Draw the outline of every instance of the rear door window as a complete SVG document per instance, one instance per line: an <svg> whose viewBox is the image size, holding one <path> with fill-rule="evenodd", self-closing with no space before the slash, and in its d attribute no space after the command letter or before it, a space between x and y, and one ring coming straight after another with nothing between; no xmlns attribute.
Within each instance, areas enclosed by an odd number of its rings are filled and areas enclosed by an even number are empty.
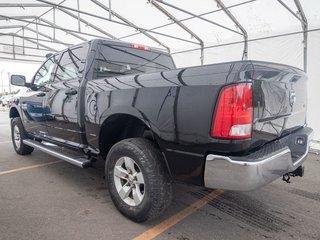
<svg viewBox="0 0 320 240"><path fill-rule="evenodd" d="M84 70L84 67L88 49L88 44L83 45L79 46L67 50L63 53L58 65L54 81L56 82L61 81L66 81L73 80L79 78L79 74Z"/></svg>
<svg viewBox="0 0 320 240"><path fill-rule="evenodd" d="M95 60L93 78L101 78L115 76L119 75L136 74L155 72L163 71L175 68L172 60L169 55L154 51L150 50L143 50L130 47L130 45L126 46L108 43L103 43L98 46L98 54Z"/></svg>

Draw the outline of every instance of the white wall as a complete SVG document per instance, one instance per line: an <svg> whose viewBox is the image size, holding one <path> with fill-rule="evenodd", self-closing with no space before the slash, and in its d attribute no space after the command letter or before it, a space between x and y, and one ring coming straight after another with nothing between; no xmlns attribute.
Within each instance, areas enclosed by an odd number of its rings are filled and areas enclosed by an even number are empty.
<svg viewBox="0 0 320 240"><path fill-rule="evenodd" d="M308 121L309 125L313 128L315 133L314 138L315 140L320 141L320 31L316 31L318 32L313 32L309 34L308 47L308 70L309 82L308 89L309 93L308 98Z"/></svg>

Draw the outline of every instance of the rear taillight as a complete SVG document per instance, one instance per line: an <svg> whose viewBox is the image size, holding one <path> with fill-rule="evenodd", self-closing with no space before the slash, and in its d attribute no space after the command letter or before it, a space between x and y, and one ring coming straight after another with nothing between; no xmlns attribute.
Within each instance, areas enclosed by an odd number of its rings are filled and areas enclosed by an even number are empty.
<svg viewBox="0 0 320 240"><path fill-rule="evenodd" d="M216 137L232 139L242 139L251 137L253 108L252 105L252 83L243 83L239 84L230 86L223 88L220 94L219 100L212 125L211 132L211 137Z"/></svg>

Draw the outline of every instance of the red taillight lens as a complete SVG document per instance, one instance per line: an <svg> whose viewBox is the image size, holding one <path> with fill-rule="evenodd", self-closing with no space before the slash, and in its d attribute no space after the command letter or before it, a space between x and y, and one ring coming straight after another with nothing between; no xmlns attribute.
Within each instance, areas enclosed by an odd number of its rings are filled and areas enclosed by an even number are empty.
<svg viewBox="0 0 320 240"><path fill-rule="evenodd" d="M217 137L233 139L251 138L252 122L253 109L252 106L252 83L244 83L242 84L235 85L224 88L220 94L219 103L218 103L214 120L212 124L211 133L211 137Z"/></svg>
<svg viewBox="0 0 320 240"><path fill-rule="evenodd" d="M141 50L148 51L151 49L149 47L137 44L132 43L131 42L130 47L133 48Z"/></svg>

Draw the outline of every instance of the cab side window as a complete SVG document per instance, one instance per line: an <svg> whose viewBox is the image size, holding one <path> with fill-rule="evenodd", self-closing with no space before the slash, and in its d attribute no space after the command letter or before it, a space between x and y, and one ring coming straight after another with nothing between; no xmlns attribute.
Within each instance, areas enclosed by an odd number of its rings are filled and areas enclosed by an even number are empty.
<svg viewBox="0 0 320 240"><path fill-rule="evenodd" d="M39 88L44 86L53 78L55 66L56 66L56 56L49 58L40 68L36 74L34 78L33 84Z"/></svg>
<svg viewBox="0 0 320 240"><path fill-rule="evenodd" d="M54 82L65 81L73 80L79 78L79 74L84 70L85 61L88 49L88 45L86 44L70 49L66 50L62 55L62 56L59 63L58 64L57 71L55 77Z"/></svg>

